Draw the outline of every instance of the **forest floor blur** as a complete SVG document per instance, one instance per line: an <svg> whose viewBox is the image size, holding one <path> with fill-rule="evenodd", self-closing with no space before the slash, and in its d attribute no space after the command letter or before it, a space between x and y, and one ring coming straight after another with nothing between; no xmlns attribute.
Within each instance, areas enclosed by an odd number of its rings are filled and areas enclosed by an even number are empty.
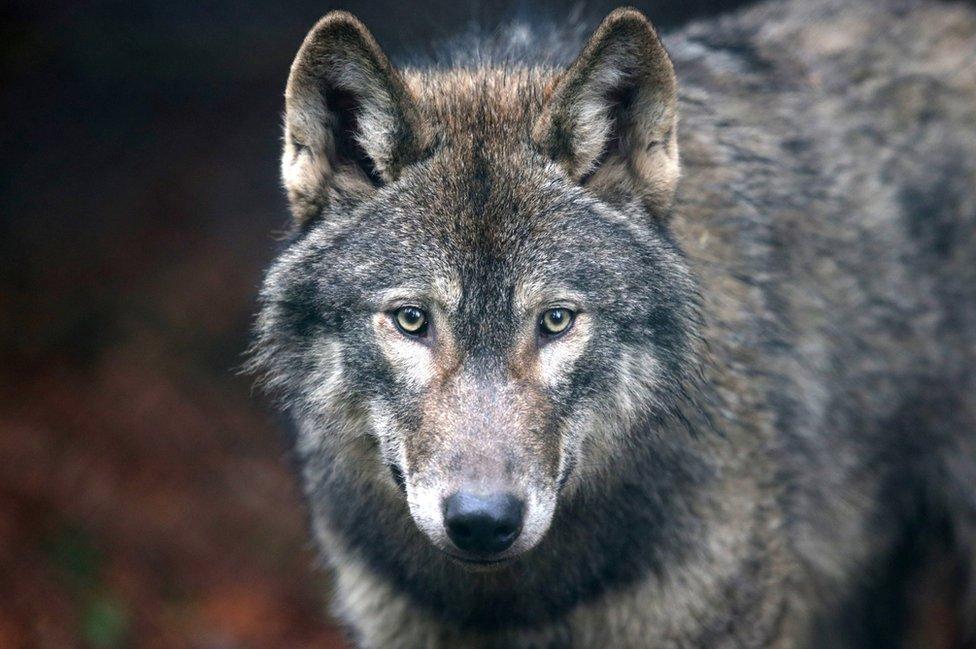
<svg viewBox="0 0 976 649"><path fill-rule="evenodd" d="M237 374L252 302L254 272L241 273L241 261L216 253L204 243L196 254L181 257L179 269L154 286L116 284L112 294L93 295L86 303L103 306L65 314L78 302L65 294L27 313L17 304L17 319L34 330L19 339L25 344L0 360L0 512L0 647L100 648L143 647L255 648L343 646L325 611L326 584L309 543L297 484L288 466L283 440L262 400L251 396L251 379ZM150 262L152 247L133 247Z"/></svg>

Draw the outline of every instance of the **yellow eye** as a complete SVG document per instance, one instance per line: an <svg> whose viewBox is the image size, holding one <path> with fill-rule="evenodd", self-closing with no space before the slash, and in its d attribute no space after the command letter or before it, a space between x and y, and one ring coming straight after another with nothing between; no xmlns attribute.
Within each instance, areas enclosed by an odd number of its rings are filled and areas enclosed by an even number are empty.
<svg viewBox="0 0 976 649"><path fill-rule="evenodd" d="M426 313L417 307L407 306L398 309L394 312L393 317L395 324L403 333L413 336L421 336L425 334L427 329L428 321Z"/></svg>
<svg viewBox="0 0 976 649"><path fill-rule="evenodd" d="M558 307L546 310L542 315L539 323L540 333L544 336L552 337L566 332L572 324L575 316L574 312L566 308Z"/></svg>

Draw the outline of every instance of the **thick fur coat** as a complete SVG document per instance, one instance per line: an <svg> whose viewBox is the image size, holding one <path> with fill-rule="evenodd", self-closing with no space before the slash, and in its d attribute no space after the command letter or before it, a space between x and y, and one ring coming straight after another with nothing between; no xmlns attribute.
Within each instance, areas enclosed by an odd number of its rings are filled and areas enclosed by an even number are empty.
<svg viewBox="0 0 976 649"><path fill-rule="evenodd" d="M587 42L569 34L512 32L494 43L464 44L440 61L394 68L363 25L346 13L328 14L309 34L294 63L287 87L283 175L295 220L295 233L266 276L253 361L295 423L294 445L317 542L335 576L334 611L361 647L758 647L971 646L976 637L976 13L964 5L895 0L879 3L787 0L688 27L661 40L638 11L614 11ZM519 503L517 535L503 549L474 556L450 524L451 494L503 492Z"/></svg>

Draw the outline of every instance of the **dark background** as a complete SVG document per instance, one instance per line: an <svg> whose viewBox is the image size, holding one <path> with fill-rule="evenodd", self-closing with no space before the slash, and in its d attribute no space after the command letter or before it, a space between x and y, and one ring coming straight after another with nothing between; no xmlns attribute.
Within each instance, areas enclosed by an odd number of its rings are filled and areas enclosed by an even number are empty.
<svg viewBox="0 0 976 649"><path fill-rule="evenodd" d="M302 507L272 411L251 389L251 378L238 375L262 269L271 259L288 218L278 179L280 112L288 66L305 33L329 3L213 2L6 2L0 32L0 647L339 647L341 637L323 612L328 585L307 540ZM436 0L420 3L360 0L342 5L362 17L390 53L409 51L477 23L488 29L512 17L557 19L570 13L568 4ZM741 2L660 0L642 8L664 30ZM587 13L600 17L619 3L601 1L587 4Z"/></svg>

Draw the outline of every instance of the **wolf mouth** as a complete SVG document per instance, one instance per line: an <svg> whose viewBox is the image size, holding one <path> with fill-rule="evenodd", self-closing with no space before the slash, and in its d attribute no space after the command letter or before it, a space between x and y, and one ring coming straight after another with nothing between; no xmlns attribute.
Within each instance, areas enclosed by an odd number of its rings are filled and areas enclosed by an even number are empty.
<svg viewBox="0 0 976 649"><path fill-rule="evenodd" d="M442 551L449 559L467 569L478 571L490 571L500 569L514 562L517 557L509 557L498 559L481 559L466 557L446 551Z"/></svg>

